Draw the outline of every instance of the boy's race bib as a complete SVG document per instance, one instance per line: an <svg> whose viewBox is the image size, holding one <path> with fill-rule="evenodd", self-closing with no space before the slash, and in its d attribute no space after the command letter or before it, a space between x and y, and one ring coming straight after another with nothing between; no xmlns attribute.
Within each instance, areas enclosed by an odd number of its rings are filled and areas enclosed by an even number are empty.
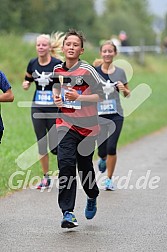
<svg viewBox="0 0 167 252"><path fill-rule="evenodd" d="M69 90L64 88L61 88L61 94L63 103L63 107L77 109L81 109L81 102L76 100L77 101L70 101L65 98L66 91L67 92L69 92ZM75 90L79 93L77 94L82 94L82 91L80 90Z"/></svg>

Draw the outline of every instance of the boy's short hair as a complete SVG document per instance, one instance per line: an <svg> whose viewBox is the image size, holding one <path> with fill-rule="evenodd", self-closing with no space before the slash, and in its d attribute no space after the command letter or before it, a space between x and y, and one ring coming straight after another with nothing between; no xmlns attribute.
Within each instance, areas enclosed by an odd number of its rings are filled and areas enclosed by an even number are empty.
<svg viewBox="0 0 167 252"><path fill-rule="evenodd" d="M68 37L73 35L78 37L80 39L81 43L81 47L83 48L83 45L86 40L84 35L82 31L78 31L72 28L70 29L66 32L63 42L63 46L66 39L67 40Z"/></svg>

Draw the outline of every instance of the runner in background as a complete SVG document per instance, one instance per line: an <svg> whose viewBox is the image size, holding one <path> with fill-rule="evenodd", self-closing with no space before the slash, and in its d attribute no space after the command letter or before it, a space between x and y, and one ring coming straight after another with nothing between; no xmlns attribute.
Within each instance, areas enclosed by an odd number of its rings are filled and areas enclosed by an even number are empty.
<svg viewBox="0 0 167 252"><path fill-rule="evenodd" d="M3 135L4 129L4 127L1 115L1 101L2 103L5 102L13 102L14 98L14 95L11 89L11 86L5 75L1 70L0 72L0 91L1 89L2 93L0 93L0 143L1 145L1 140Z"/></svg>
<svg viewBox="0 0 167 252"><path fill-rule="evenodd" d="M98 60L96 59L93 64L100 75L103 79L103 88L105 95L105 101L99 102L98 106L99 122L101 129L97 140L98 148L98 154L100 158L98 164L99 170L103 173L107 169L107 178L105 181L105 190L114 190L115 188L112 179L113 174L115 169L117 157L117 145L120 134L122 129L123 123L123 110L121 106L120 100L119 93L122 93L125 97L130 95L130 92L124 70L114 65L113 60L117 53L117 48L112 41L104 41L100 48L101 62L99 60L99 64L97 67Z"/></svg>
<svg viewBox="0 0 167 252"><path fill-rule="evenodd" d="M31 111L31 115L35 133L37 140L39 153L39 157L43 173L43 177L40 184L37 187L37 189L44 189L49 187L51 182L49 176L49 164L48 145L51 152L55 155L57 154L57 132L55 122L56 124L56 116L51 117L51 113L56 113L57 109L53 102L52 87L54 82L51 76L52 75L54 66L61 63L62 57L61 59L60 52L63 38L62 33L57 32L57 33L51 35L43 34L38 36L36 40L36 47L37 57L30 60L27 67L27 71L25 75L25 79L22 84L23 90L28 90L34 81L35 83L34 87L35 89Z"/></svg>

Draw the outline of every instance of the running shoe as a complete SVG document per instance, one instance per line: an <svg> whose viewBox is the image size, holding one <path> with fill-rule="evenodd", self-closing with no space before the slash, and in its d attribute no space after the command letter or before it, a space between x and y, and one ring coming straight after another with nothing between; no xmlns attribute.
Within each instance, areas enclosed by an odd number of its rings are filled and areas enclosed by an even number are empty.
<svg viewBox="0 0 167 252"><path fill-rule="evenodd" d="M85 210L85 216L87 219L91 219L95 216L97 209L96 198L88 198L87 200L87 204Z"/></svg>
<svg viewBox="0 0 167 252"><path fill-rule="evenodd" d="M103 173L106 171L106 160L104 159L100 159L98 162L98 167L100 172Z"/></svg>
<svg viewBox="0 0 167 252"><path fill-rule="evenodd" d="M113 183L112 179L107 178L105 181L105 190L115 191L114 190L116 189Z"/></svg>
<svg viewBox="0 0 167 252"><path fill-rule="evenodd" d="M72 212L66 211L64 214L63 219L61 223L61 227L64 228L73 228L78 226L78 224L74 214Z"/></svg>
<svg viewBox="0 0 167 252"><path fill-rule="evenodd" d="M37 189L45 189L49 188L51 182L50 178L48 178L44 177L41 181L41 182L37 187Z"/></svg>

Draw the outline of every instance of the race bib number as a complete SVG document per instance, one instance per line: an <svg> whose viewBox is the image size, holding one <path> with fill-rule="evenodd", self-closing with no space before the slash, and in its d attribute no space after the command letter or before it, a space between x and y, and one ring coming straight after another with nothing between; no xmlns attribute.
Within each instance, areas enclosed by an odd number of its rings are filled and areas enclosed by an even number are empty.
<svg viewBox="0 0 167 252"><path fill-rule="evenodd" d="M65 98L66 91L67 92L69 92L69 90L64 88L61 88L61 94L63 103L63 107L77 109L81 109L81 102L76 100L77 101L70 101ZM77 91L79 95L83 93L82 92L81 90L77 90Z"/></svg>
<svg viewBox="0 0 167 252"><path fill-rule="evenodd" d="M36 91L35 100L35 104L46 105L50 105L54 103L53 99L52 95L53 97L52 91L48 90L42 91L43 90L38 90Z"/></svg>
<svg viewBox="0 0 167 252"><path fill-rule="evenodd" d="M98 102L98 113L99 115L104 114L113 114L117 113L116 102L116 100L114 99L108 99L110 100L105 100L101 102Z"/></svg>

